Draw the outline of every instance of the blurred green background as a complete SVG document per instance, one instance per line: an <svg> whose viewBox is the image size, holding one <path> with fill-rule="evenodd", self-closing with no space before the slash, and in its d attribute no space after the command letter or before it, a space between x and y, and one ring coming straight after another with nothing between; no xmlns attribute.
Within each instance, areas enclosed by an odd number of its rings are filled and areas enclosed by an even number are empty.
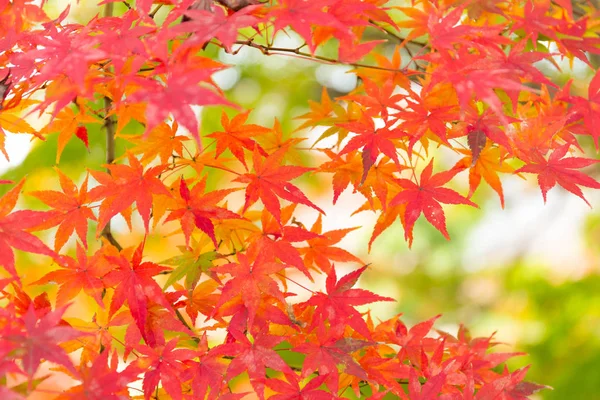
<svg viewBox="0 0 600 400"><path fill-rule="evenodd" d="M375 241L371 254L367 254L367 245L376 217L362 213L355 217L349 216L361 203L361 197L345 191L335 212L331 206L330 179L308 179L300 183L319 196L317 202L329 212L324 224L325 229L363 225L362 229L353 232L342 245L373 265L359 284L373 291L399 299L395 305L386 304L374 307L374 315L383 319L401 311L407 323L415 323L442 313L436 328L455 333L459 323L465 323L476 336L490 336L494 331L503 351L523 351L529 354L511 361L511 368L532 364L527 379L552 386L554 391L542 391L536 399L600 400L600 206L590 210L582 200L557 188L552 189L545 206L535 180L526 182L513 175L504 180L506 208L502 211L495 193L482 185L474 197L481 209L457 206L446 207L448 227L452 240L448 242L421 218L415 228L415 242L412 250L407 249L402 228L398 221ZM283 56L264 56L252 49L243 49L235 58L210 45L206 53L234 66L215 77L232 101L253 109L250 121L272 126L273 118L279 119L287 135L300 123L294 118L308 111L307 99L319 101L323 85L327 87L332 97L345 94L356 86L357 79L345 66L334 66ZM51 169L55 162L56 134L44 143L36 142L21 165L18 161L3 166L2 178L17 180L29 173L28 190L47 179L57 180ZM97 127L90 128L90 152L79 141L73 139L62 154L60 168L72 177L84 164L89 168L99 169L104 160L103 136ZM594 71L576 62L572 70L565 64L560 74L546 70L555 81L563 83L572 77L575 81L573 91L586 96L586 86ZM201 109L203 132L211 132L220 128L220 108ZM70 14L75 20L84 21L96 10L83 3ZM7 141L10 154L29 147L11 135ZM274 45L293 47L298 44L296 37L281 35ZM467 193L467 176L465 172L456 179L464 185L456 188L462 193ZM586 196L592 205L600 205L599 194L585 191ZM391 43L380 47L384 54L391 55L395 46ZM591 142L583 145L591 158L597 156ZM27 206L40 207L33 199L27 199ZM450 168L455 160L445 159L446 166ZM118 152L122 154L125 144L120 141ZM310 226L314 220L312 216L303 222ZM303 152L308 159L313 153Z"/></svg>

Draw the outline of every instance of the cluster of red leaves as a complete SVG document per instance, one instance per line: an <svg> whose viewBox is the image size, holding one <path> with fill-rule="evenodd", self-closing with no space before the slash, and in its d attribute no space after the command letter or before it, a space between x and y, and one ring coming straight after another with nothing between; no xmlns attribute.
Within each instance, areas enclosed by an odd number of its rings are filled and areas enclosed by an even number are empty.
<svg viewBox="0 0 600 400"><path fill-rule="evenodd" d="M0 379L0 397L18 399L35 390L40 364L50 362L79 382L57 398L120 399L136 395L130 385L141 379L144 398L243 398L249 393L233 391L228 382L246 372L255 397L279 399L336 399L351 391L358 396L422 399L524 399L543 387L523 380L527 368L511 372L501 365L515 353L489 353L491 338L473 338L462 328L456 337L432 330L435 318L408 329L397 317L377 323L357 307L391 299L355 287L366 266L339 277L334 263L362 264L360 259L336 245L354 228L322 232L322 210L291 181L306 174L333 174L333 203L349 185L366 199L360 210L380 213L370 242L399 218L410 246L415 224L421 214L448 239L443 204L476 205L469 199L484 179L505 203L499 174L536 173L544 197L557 184L585 200L580 187L599 188L600 183L579 170L598 161L566 155L579 148L578 136L600 137L600 72L591 81L588 99L569 94L569 84L559 89L533 65L563 57L589 62L586 53L600 53L596 10L573 10L569 1L514 1L414 0L411 7L386 7L386 0L285 0L264 2L189 0L152 2L141 0L118 16L95 17L85 25L65 23L68 10L53 20L29 0L0 0L0 150L4 151L5 131L35 135L40 139L58 133L57 164L67 142L75 135L88 146L88 125L101 123L108 136L117 135L129 143L126 163L111 163L105 172L91 170L79 186L57 169L61 191L41 190L29 193L48 205L49 211L14 210L24 182L17 183L0 201L0 291L0 375L29 378L25 385L10 386ZM298 151L299 133L285 138L277 121L272 128L247 123L249 112L222 118L223 131L210 133L211 145L200 147L199 122L191 105L232 105L210 77L227 66L201 55L208 44L232 52L236 46L249 46L269 53L287 49L269 47L275 33L292 29L305 43L287 53L332 63L327 57L313 55L327 42L340 43L337 62L353 65L361 83L351 94L332 100L325 90L320 103L311 103L300 129L325 127L318 140L334 138L335 146L311 150L328 158L317 167L290 164L289 155ZM132 230L138 213L147 236L169 228L181 237L180 255L162 262L144 261L144 243L123 250L110 231L110 220L120 214ZM54 308L46 295L30 298L12 249L52 258L54 269L34 284L58 284ZM76 326L63 318L66 308L82 291L99 305L94 312ZM326 274L325 291L311 291L307 300L294 302L288 283L305 288L298 279L313 280L316 274ZM453 168L434 173L441 165L427 155L439 146L462 157ZM382 40L364 41L365 32L375 32L398 46L389 59L374 49ZM39 132L21 118L24 111L48 113L51 121ZM310 231L296 219L296 208L305 206L320 213ZM206 175L215 168L232 174L217 190L207 190ZM464 170L468 170L470 191L465 197L447 186ZM30 232L56 228L54 250ZM244 191L244 204L235 210L229 203L231 193ZM146 126L144 135L126 135L131 120ZM65 247L74 232L79 239L74 258ZM91 220L98 240L88 246L86 238ZM154 19L158 7L169 9L163 24ZM401 50L415 55L404 65ZM66 354L80 350L79 363ZM550 52L541 44L550 41L557 49ZM179 126L188 130L195 141L180 132ZM116 329L127 326L121 340Z"/></svg>

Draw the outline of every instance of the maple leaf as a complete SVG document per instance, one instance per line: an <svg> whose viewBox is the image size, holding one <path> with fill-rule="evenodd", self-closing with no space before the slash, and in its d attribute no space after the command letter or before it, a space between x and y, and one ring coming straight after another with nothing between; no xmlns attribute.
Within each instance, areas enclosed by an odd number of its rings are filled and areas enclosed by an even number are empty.
<svg viewBox="0 0 600 400"><path fill-rule="evenodd" d="M211 269L214 261L218 256L217 251L212 251L201 253L199 249L202 248L194 242L192 247L188 246L184 246L178 247L183 254L171 258L159 263L177 267L170 272L169 276L162 289L166 289L185 276L185 286L186 290L191 291L198 282L202 273L209 273L212 279L217 282L221 282L218 277Z"/></svg>
<svg viewBox="0 0 600 400"><path fill-rule="evenodd" d="M285 340L285 337L270 335L263 332L259 332L253 335L253 343L242 333L232 328L229 332L236 342L223 344L215 348L215 353L227 356L234 357L229 366L225 378L226 381L244 372L248 373L253 387L257 393L260 399L264 399L264 389L266 378L266 367L289 374L294 373L291 369L273 348L275 346Z"/></svg>
<svg viewBox="0 0 600 400"><path fill-rule="evenodd" d="M105 274L111 269L110 265L103 260L101 251L96 252L93 257L88 258L84 248L78 244L77 249L77 260L67 256L60 256L57 260L62 269L52 271L45 275L33 284L41 285L55 282L61 285L57 294L56 307L61 307L74 298L82 290L96 301L99 306L103 308L102 293L104 286L102 279Z"/></svg>
<svg viewBox="0 0 600 400"><path fill-rule="evenodd" d="M313 378L301 388L297 374L286 374L286 381L279 379L268 379L266 382L266 386L280 394L270 396L269 399L274 400L332 400L336 398L330 393L318 389L325 381L328 377L328 375L321 375Z"/></svg>
<svg viewBox="0 0 600 400"><path fill-rule="evenodd" d="M59 76L64 76L80 87L85 87L85 80L90 64L106 59L107 53L95 47L100 43L100 39L89 34L84 30L77 35L73 34L73 27L66 27L61 29L58 25L46 24L45 35L35 37L40 45L24 53L17 58L20 65L39 60L44 60L39 73L35 78L36 82L52 81Z"/></svg>
<svg viewBox="0 0 600 400"><path fill-rule="evenodd" d="M156 303L161 305L167 309L171 310L171 306L165 297L160 287L152 277L168 269L151 262L142 262L142 255L144 244L143 242L137 247L130 261L122 253L119 257L113 256L105 256L116 268L104 276L104 283L106 287L114 287L114 294L110 306L110 315L113 316L126 301L137 326L145 340L147 340L145 327L148 314L148 305L149 299Z"/></svg>
<svg viewBox="0 0 600 400"><path fill-rule="evenodd" d="M90 400L119 399L128 396L128 384L137 380L137 374L142 371L134 364L129 365L123 371L117 372L118 362L118 354L114 350L110 362L108 358L110 351L104 350L95 359L90 365L82 365L80 368L82 383L65 391L56 398L59 400L65 400L69 399L78 400Z"/></svg>
<svg viewBox="0 0 600 400"><path fill-rule="evenodd" d="M344 107L338 102L332 102L326 87L323 86L320 103L310 100L307 102L311 111L295 118L307 120L297 129L300 130L308 127L323 126L329 126L313 144L313 147L321 140L334 135L338 135L338 145L348 135L349 131L338 124L357 121L361 118L363 114L359 106L351 102Z"/></svg>
<svg viewBox="0 0 600 400"><path fill-rule="evenodd" d="M408 388L409 390L409 395L411 400L426 400L438 397L443 386L446 382L446 374L443 372L427 380L427 381L423 386L419 381L418 376L415 370L411 369L410 371Z"/></svg>
<svg viewBox="0 0 600 400"><path fill-rule="evenodd" d="M312 168L293 166L280 166L281 161L287 151L285 148L280 149L270 155L263 161L258 150L255 148L253 154L253 161L254 173L248 173L241 175L233 180L236 182L247 183L245 194L244 212L260 198L266 209L274 216L277 221L281 220L280 204L277 196L293 203L304 204L324 214L324 211L311 202L299 189L287 181L299 177L305 173L313 170Z"/></svg>
<svg viewBox="0 0 600 400"><path fill-rule="evenodd" d="M380 213L373 230L368 246L369 250L370 250L374 242L381 234L386 229L390 226L399 218L402 220L405 216L406 204L400 204L396 206L388 205L384 211ZM369 203L366 203L362 208L356 211L363 211L369 208Z"/></svg>
<svg viewBox="0 0 600 400"><path fill-rule="evenodd" d="M247 169L243 148L253 151L256 147L261 154L267 158L268 155L263 148L250 138L259 135L263 135L270 131L270 129L254 124L246 124L250 111L242 113L238 114L230 121L224 111L222 114L221 121L224 131L214 132L206 136L215 139L217 143L216 148L215 159L219 157L225 150L229 150Z"/></svg>
<svg viewBox="0 0 600 400"><path fill-rule="evenodd" d="M58 225L54 245L55 251L59 251L64 245L72 234L76 232L83 245L87 248L88 219L97 220L92 211L86 204L88 203L88 193L87 189L88 181L88 175L84 180L79 191L73 181L60 171L56 169L60 182L62 192L54 191L38 191L30 192L29 194L39 199L46 204L55 209L46 213L46 217L42 224L38 225L35 229L47 229Z"/></svg>
<svg viewBox="0 0 600 400"><path fill-rule="evenodd" d="M535 157L533 162L526 165L515 171L515 173L525 172L538 174L538 181L545 203L547 193L557 183L565 189L581 198L591 207L591 205L585 198L579 186L583 186L596 189L600 189L600 183L589 176L575 169L586 167L600 162L600 160L575 157L570 157L564 158L571 145L567 143L555 149L547 160L541 156Z"/></svg>
<svg viewBox="0 0 600 400"><path fill-rule="evenodd" d="M125 355L129 351L134 349L136 344L139 344L143 337L146 344L152 347L161 346L165 344L165 331L179 332L187 335L192 336L193 332L181 322L171 308L168 309L161 305L153 302L152 299L148 299L147 308L147 314L145 322L144 331L140 331L139 327L135 324L128 324L125 336ZM175 297L179 298L179 293L168 292L164 296L170 301Z"/></svg>
<svg viewBox="0 0 600 400"><path fill-rule="evenodd" d="M142 37L152 32L154 28L151 26L145 26L141 24L134 25L139 19L138 11L130 10L121 15L120 19L112 18L102 18L94 19L88 23L87 27L94 32L102 32L99 36L99 49L104 51L111 56L111 63L114 64L116 71L123 71L123 67L132 56L142 58L148 56L146 50Z"/></svg>
<svg viewBox="0 0 600 400"><path fill-rule="evenodd" d="M166 123L160 124L147 135L117 135L136 145L129 150L132 154L141 155L140 162L146 165L158 157L161 164L166 164L172 156L177 156L182 157L184 148L183 143L189 140L187 136L177 135L178 127L177 122L173 122L171 126ZM119 114L120 121L122 114Z"/></svg>
<svg viewBox="0 0 600 400"><path fill-rule="evenodd" d="M33 306L30 306L23 318L23 327L24 331L19 335L11 335L5 336L5 339L15 343L19 346L20 357L22 361L24 371L31 377L32 377L39 367L42 360L45 360L59 364L68 369L68 371L77 377L78 373L70 359L65 352L58 344L83 335L83 333L61 323L66 307L62 307L48 313L42 317L38 317L35 312Z"/></svg>
<svg viewBox="0 0 600 400"><path fill-rule="evenodd" d="M482 177L499 196L502 208L504 208L504 198L502 185L498 173L510 173L515 170L505 162L501 156L499 148L488 145L480 151L476 158L475 154L467 155L456 163L453 169L462 170L469 167L469 185L470 189L467 197L471 198L474 193L479 186Z"/></svg>
<svg viewBox="0 0 600 400"><path fill-rule="evenodd" d="M6 131L14 133L25 133L32 134L43 140L43 136L39 135L35 129L24 119L19 116L23 109L29 105L29 102L17 100L18 105L3 105L0 98L0 150L8 162L9 160L9 156L5 149ZM3 87L0 80L0 89ZM3 94L6 95L7 91Z"/></svg>
<svg viewBox="0 0 600 400"><path fill-rule="evenodd" d="M449 97L448 91L443 88L436 90L426 91L422 94L409 89L410 96L406 96L407 106L396 115L400 121L399 128L405 131L410 137L408 148L409 156L411 155L414 144L420 140L429 132L436 136L442 143L448 144L446 124L450 121L454 121L459 119L458 109L453 98Z"/></svg>
<svg viewBox="0 0 600 400"><path fill-rule="evenodd" d="M293 29L303 38L313 53L315 48L311 31L311 26L325 26L334 30L334 34L340 36L347 36L352 35L349 27L339 20L333 15L323 9L335 5L338 1L334 0L302 1L304 0L282 0L277 6L270 8L268 16L273 18L274 34L281 30L289 25Z"/></svg>
<svg viewBox="0 0 600 400"><path fill-rule="evenodd" d="M588 99L584 99L580 97L570 96L566 96L566 100L571 100L574 104L573 112L574 112L582 116L584 125L587 129L586 134L589 134L593 138L596 149L599 149L600 129L600 73L596 72L588 87Z"/></svg>
<svg viewBox="0 0 600 400"><path fill-rule="evenodd" d="M527 37L530 37L535 46L538 42L538 37L540 34L545 36L558 42L556 27L563 22L562 21L551 16L551 13L548 13L551 5L551 1L536 1L528 0L523 7L523 17L514 15L511 30L513 32L522 29Z"/></svg>
<svg viewBox="0 0 600 400"><path fill-rule="evenodd" d="M312 328L323 325L327 320L333 328L346 325L351 327L366 338L370 338L370 332L365 322L360 314L355 308L356 306L368 304L381 301L394 301L394 299L377 295L367 290L355 288L351 289L365 270L369 266L365 266L344 276L337 280L336 272L333 266L327 275L326 284L327 293L317 292L313 294L309 300L301 304L301 308L312 306L316 307L310 327Z"/></svg>
<svg viewBox="0 0 600 400"><path fill-rule="evenodd" d="M218 353L219 351L218 346L209 350L207 335L205 331L199 342L197 354L199 357L199 362L183 361L188 366L184 380L192 379L192 387L194 391L194 395L200 398L204 399L208 392L208 400L216 399L224 382L224 377L227 367L222 358ZM223 396L217 397L222 398Z"/></svg>
<svg viewBox="0 0 600 400"><path fill-rule="evenodd" d="M80 365L87 365L94 362L100 352L110 350L113 346L113 334L110 330L110 328L126 325L130 325L134 323L133 319L128 311L124 311L120 312L115 315L109 316L109 310L105 308L99 308L90 319L83 320L76 318L68 318L68 323L84 332L89 333L87 336L77 338L63 344L63 348L68 352L72 352L81 349Z"/></svg>
<svg viewBox="0 0 600 400"><path fill-rule="evenodd" d="M356 72L358 76L367 78L378 84L382 84L390 80L394 85L406 90L410 88L411 84L408 75L408 71L402 70L402 63L401 50L402 46L396 46L393 54L391 60L381 54L377 53L372 54L378 67L384 68L382 70L378 70L365 68L358 68Z"/></svg>
<svg viewBox="0 0 600 400"><path fill-rule="evenodd" d="M145 228L148 233L150 214L152 205L153 195L165 195L171 197L171 193L156 176L165 170L165 165L154 166L145 171L141 163L131 153L127 153L129 165L107 165L111 175L98 171L90 171L91 175L101 184L89 191L89 201L97 201L103 199L100 208L98 221L97 234L99 235L110 219L118 213L122 213L135 202L144 223Z"/></svg>
<svg viewBox="0 0 600 400"><path fill-rule="evenodd" d="M212 219L238 219L240 216L224 208L215 205L236 189L220 190L213 191L203 195L206 185L206 178L202 179L199 183L195 185L191 192L183 178L181 178L179 192L182 201L175 207L171 211L165 222L176 220L180 220L187 246L194 227L195 226L208 235L216 248L218 246L214 231L214 227Z"/></svg>
<svg viewBox="0 0 600 400"><path fill-rule="evenodd" d="M49 124L42 129L42 133L47 134L59 132L58 139L56 161L57 165L60 161L61 155L66 145L75 134L88 148L87 131L85 127L85 123L91 123L100 124L100 121L89 113L85 106L78 101L77 103L77 114L72 107L64 107L52 120Z"/></svg>
<svg viewBox="0 0 600 400"><path fill-rule="evenodd" d="M317 334L314 339L303 343L293 348L293 350L307 355L303 363L302 376L306 377L318 370L320 375L329 376L326 380L326 384L330 391L334 393L338 391L339 378L338 365L343 365L343 371L347 374L351 374L363 380L367 380L367 375L351 354L365 347L372 345L372 343L362 340L346 337L340 337L340 329L335 329L325 332L322 324L317 328Z"/></svg>
<svg viewBox="0 0 600 400"><path fill-rule="evenodd" d="M496 68L497 60L468 52L466 48L461 47L454 56L444 52L430 53L422 58L434 58L439 66L432 72L430 84L434 86L442 82L449 84L456 93L461 108L466 109L474 98L487 104L502 119L504 115L501 101L498 97L496 90L501 89L510 94L515 94L512 98L516 100L516 94L524 90L532 90L519 81L519 73L507 68L503 69Z"/></svg>
<svg viewBox="0 0 600 400"><path fill-rule="evenodd" d="M15 262L12 248L14 248L31 253L40 254L54 257L57 255L43 243L40 239L24 230L32 228L39 225L44 219L46 213L37 211L23 210L11 212L15 206L20 192L26 180L22 180L20 183L0 198L0 264L12 275L16 278L18 277L15 267Z"/></svg>
<svg viewBox="0 0 600 400"><path fill-rule="evenodd" d="M362 155L363 173L360 183L364 182L370 169L381 152L394 161L396 165L400 168L400 164L397 153L396 145L392 140L401 138L407 134L404 131L387 126L376 129L373 118L364 115L359 122L344 124L343 127L357 134L353 137L350 140L339 153L340 156L355 150L362 148L361 157Z"/></svg>
<svg viewBox="0 0 600 400"><path fill-rule="evenodd" d="M216 305L220 299L220 295L215 292L219 286L217 282L211 279L200 283L194 288L190 295L188 289L188 298L183 301L178 302L174 304L174 308L178 308L185 304L185 311L190 317L193 323L195 323L199 313L200 313L208 317L213 314ZM176 289L179 285L174 285Z"/></svg>
<svg viewBox="0 0 600 400"><path fill-rule="evenodd" d="M359 228L353 228L339 229L322 233L322 218L320 214L312 227L310 231L320 236L313 238L307 240L308 247L298 249L300 253L304 255L304 262L307 268L316 266L323 272L328 273L331 268L331 261L344 262L354 262L363 263L360 259L343 249L332 245L338 243L349 233Z"/></svg>
<svg viewBox="0 0 600 400"><path fill-rule="evenodd" d="M390 201L389 206L394 206L402 204L406 204L406 208L404 212L404 220L405 238L409 243L409 247L412 245L414 224L422 212L428 221L449 240L449 235L446 229L445 217L440 203L451 204L466 204L477 208L476 204L452 190L441 186L452 179L458 170L441 172L432 176L433 166L433 158L430 162L425 168L420 175L420 183L415 183L407 179L398 179L397 183L404 189Z"/></svg>
<svg viewBox="0 0 600 400"><path fill-rule="evenodd" d="M550 388L550 387L544 385L540 385L528 382L522 382L529 367L525 367L511 373L504 369L503 376L491 382L487 383L480 388L475 397L476 400L499 399L508 399L525 400L529 398L528 396L532 395L540 390Z"/></svg>
<svg viewBox="0 0 600 400"><path fill-rule="evenodd" d="M186 54L182 57L178 57L176 61L169 65L165 83L152 79L147 79L141 87L127 98L127 103L147 102L145 114L147 123L146 128L147 133L164 121L168 114L172 113L176 121L190 132L198 144L200 143L198 118L190 105L227 105L237 107L216 92L200 85L200 83L208 83L213 73L224 68L222 64L207 58L190 56Z"/></svg>
<svg viewBox="0 0 600 400"><path fill-rule="evenodd" d="M282 163L287 162L297 164L301 164L303 159L300 151L295 145L307 139L304 138L300 138L289 135L285 138L279 120L276 118L274 122L273 127L267 134L263 135L259 138L265 151L269 154L271 154L280 149L284 148L288 150L282 160Z"/></svg>
<svg viewBox="0 0 600 400"><path fill-rule="evenodd" d="M180 376L184 373L184 366L183 361L195 358L195 351L188 349L176 348L178 342L178 338L174 338L163 346L161 345L154 348L147 346L139 345L135 346L136 351L145 356L138 359L137 364L139 368L145 371L142 387L145 395L145 399L148 400L160 382L167 393L172 399L177 400L183 399Z"/></svg>
<svg viewBox="0 0 600 400"><path fill-rule="evenodd" d="M381 157L377 163L373 165L362 185L356 189L368 200L374 210L376 208L375 203L375 197L379 202L385 212L387 208L388 194L390 187L396 186L396 179L395 175L399 172L410 167L398 166L387 157Z"/></svg>
<svg viewBox="0 0 600 400"><path fill-rule="evenodd" d="M243 8L243 9L231 14L226 13L222 7L216 7L213 11L189 9L184 14L190 19L171 28L172 31L177 33L184 32L188 32L193 34L185 41L185 46L189 46L202 45L214 38L218 39L229 51L237 39L239 30L245 27L253 26L259 23L260 19L251 14L262 5L251 5Z"/></svg>
<svg viewBox="0 0 600 400"><path fill-rule="evenodd" d="M362 105L365 112L363 116L367 118L361 118L357 123L363 123L373 119L369 117L378 115L386 121L390 118L390 113L396 113L402 108L399 104L406 96L403 94L394 94L395 88L395 83L391 80L387 80L381 85L376 84L372 81L368 79L363 82L365 94L352 94L338 98L342 100L357 102ZM348 124L343 126L351 131L356 132Z"/></svg>
<svg viewBox="0 0 600 400"><path fill-rule="evenodd" d="M281 221L275 221L273 217L267 212L263 212L261 216L262 231L250 234L246 240L249 244L247 253L249 257L256 260L256 262L271 262L278 259L283 263L296 268L305 274L308 278L313 280L301 257L300 250L291 243L301 242L316 238L318 234L308 231L302 227L292 226L286 225L295 209L295 205L293 204L282 209L282 217Z"/></svg>
<svg viewBox="0 0 600 400"><path fill-rule="evenodd" d="M217 273L226 273L231 275L232 279L228 281L222 289L219 301L215 307L213 314L225 303L235 298L247 308L248 312L248 327L253 325L255 316L263 295L266 294L277 298L281 303L285 303L285 299L277 283L272 277L272 275L284 269L286 265L273 262L257 262L251 263L249 259L243 254L238 254L238 263L230 263L216 268Z"/></svg>
<svg viewBox="0 0 600 400"><path fill-rule="evenodd" d="M357 152L355 151L346 153L344 158L338 154L328 149L321 149L332 160L322 164L319 168L320 171L325 172L330 172L334 174L332 182L333 188L333 203L335 205L341 194L348 186L351 182L356 187L360 186L361 172L362 167L360 159L356 156Z"/></svg>

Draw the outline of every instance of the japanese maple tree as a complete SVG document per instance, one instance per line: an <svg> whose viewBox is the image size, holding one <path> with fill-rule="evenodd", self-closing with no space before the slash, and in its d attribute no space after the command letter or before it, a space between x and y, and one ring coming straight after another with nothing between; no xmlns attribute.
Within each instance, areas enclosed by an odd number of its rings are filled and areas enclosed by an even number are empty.
<svg viewBox="0 0 600 400"><path fill-rule="evenodd" d="M421 216L449 240L444 211L449 207L478 207L471 197L481 185L490 185L505 206L501 177L536 175L544 200L557 185L586 201L582 188L600 188L586 169L599 161L582 154L586 140L598 147L600 132L600 72L592 79L587 98L572 93L570 83L555 84L537 68L542 60L555 69L562 58L592 64L589 56L600 53L600 13L588 2L535 0L137 0L100 2L98 14L82 25L68 20L69 8L54 18L46 14L44 1L0 0L0 149L7 161L6 132L30 135L37 145L57 135L55 178L20 195L28 180L0 180L8 190L0 202L0 399L22 399L34 393L61 399L233 399L250 398L297 399L378 398L423 399L525 399L546 386L525 381L526 368L510 371L504 362L520 353L492 353L493 337L473 338L464 327L455 335L433 329L436 317L408 328L398 316L380 322L363 306L393 300L356 285L368 265L338 244L355 226L324 230L326 202L336 202L347 188L365 200L357 212L370 213L376 222L369 245L396 220L402 224L409 247L413 242L413 228ZM307 108L295 130L282 127L278 119L264 125L251 123L253 114L236 103L214 83L214 74L230 67L210 56L215 50L236 55L243 48L322 63L348 65L360 79L351 93L335 97L324 88L320 99L306 99ZM62 169L64 149L76 140L84 153L99 130L105 138L106 165L79 165L80 171ZM220 109L222 128L206 133L194 105ZM328 199L313 196L298 177L327 181L331 191ZM148 250L150 242L162 241L177 255L163 260ZM298 47L274 46L275 37L290 35L301 41ZM18 206L19 196L38 199L39 210ZM54 390L46 383L63 374L71 383ZM51 267L43 275L29 269L32 258ZM115 219L124 220L131 233L115 229ZM463 194L453 183L467 180L470 190ZM33 128L28 121L37 117L45 126ZM454 166L443 163L448 153L457 160ZM343 263L353 269L344 274L338 266ZM313 284L323 274L324 288ZM40 285L49 289L34 297ZM319 138L306 140L313 129Z"/></svg>

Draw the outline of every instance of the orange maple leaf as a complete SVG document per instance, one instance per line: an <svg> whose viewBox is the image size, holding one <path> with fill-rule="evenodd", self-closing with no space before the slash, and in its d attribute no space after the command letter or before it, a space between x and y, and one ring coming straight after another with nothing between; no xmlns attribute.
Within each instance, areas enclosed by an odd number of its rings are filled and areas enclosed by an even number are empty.
<svg viewBox="0 0 600 400"><path fill-rule="evenodd" d="M97 232L98 236L110 219L118 213L122 213L135 202L144 224L147 233L149 229L149 222L152 205L152 196L157 194L171 196L170 192L156 176L165 170L165 165L154 166L145 171L141 163L131 153L127 153L130 165L107 165L111 174L98 171L90 171L91 175L101 184L89 192L90 201L103 200L100 206Z"/></svg>
<svg viewBox="0 0 600 400"><path fill-rule="evenodd" d="M112 269L111 265L104 260L104 253L101 251L96 252L93 257L88 257L83 246L77 245L77 260L67 256L62 256L57 260L61 268L50 272L34 283L41 285L56 281L60 286L57 296L56 305L58 307L65 305L77 295L82 290L96 301L99 306L103 308L102 293L104 286L102 279L104 275Z"/></svg>
<svg viewBox="0 0 600 400"><path fill-rule="evenodd" d="M244 148L253 152L255 148L264 156L268 155L251 137L268 133L271 129L253 124L246 124L250 111L238 114L230 121L225 112L223 111L221 118L221 123L223 127L224 131L214 132L206 136L216 140L216 151L215 158L219 157L225 150L229 150L244 166L247 169L244 152Z"/></svg>
<svg viewBox="0 0 600 400"><path fill-rule="evenodd" d="M281 207L277 196L294 203L298 203L306 205L324 214L324 211L311 202L299 189L287 181L299 177L305 173L313 170L312 168L293 166L281 166L281 161L287 150L285 147L268 156L263 162L257 149L254 150L253 159L254 173L247 173L240 176L233 181L249 184L246 188L244 210L245 211L260 198L266 209L274 216L277 221L281 221Z"/></svg>
<svg viewBox="0 0 600 400"><path fill-rule="evenodd" d="M56 162L58 165L62 153L66 145L74 135L80 138L85 145L88 146L86 142L87 138L87 131L83 137L81 134L81 128L85 128L84 124L89 123L101 124L99 120L88 113L83 105L78 104L78 109L77 113L70 107L63 108L49 124L42 129L42 133L48 134L50 133L59 132L57 149Z"/></svg>
<svg viewBox="0 0 600 400"><path fill-rule="evenodd" d="M55 169L59 176L62 192L47 190L49 191L34 191L29 194L39 199L46 204L55 209L46 213L47 219L41 224L35 227L36 231L50 228L59 225L58 229L56 233L54 247L57 252L63 247L73 232L76 232L85 247L87 248L87 243L88 219L97 220L92 211L86 204L88 203L88 193L87 189L88 181L87 175L79 190L77 188L73 181L60 171L61 170Z"/></svg>

